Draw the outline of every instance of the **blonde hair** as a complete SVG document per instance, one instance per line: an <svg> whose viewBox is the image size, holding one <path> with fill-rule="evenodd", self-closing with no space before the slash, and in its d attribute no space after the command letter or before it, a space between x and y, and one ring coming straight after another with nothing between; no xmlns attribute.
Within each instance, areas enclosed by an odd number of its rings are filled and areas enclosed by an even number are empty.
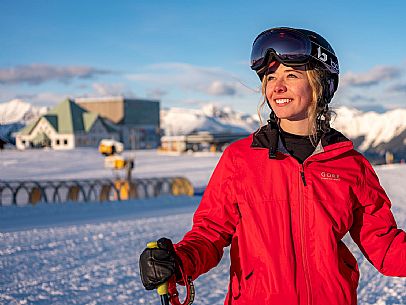
<svg viewBox="0 0 406 305"><path fill-rule="evenodd" d="M324 132L328 131L330 121L333 112L326 107L328 101L323 101L325 90L329 90L327 84L325 84L327 77L327 72L323 69L318 69L315 65L307 64L305 70L312 92L312 100L307 110L308 118L309 119L308 132L310 139L315 146L317 143L317 132L320 130ZM268 80L267 75L264 75L261 86L262 99L258 106L257 111L261 127L263 122L261 113L265 104L267 104L266 92L266 88ZM278 124L279 122L279 118L277 118Z"/></svg>

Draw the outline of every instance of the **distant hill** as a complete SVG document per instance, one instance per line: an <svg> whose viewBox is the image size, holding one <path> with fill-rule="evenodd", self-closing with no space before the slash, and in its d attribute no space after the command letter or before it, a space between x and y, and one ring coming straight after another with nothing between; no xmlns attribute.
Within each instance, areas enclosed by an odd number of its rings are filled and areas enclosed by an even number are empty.
<svg viewBox="0 0 406 305"><path fill-rule="evenodd" d="M160 119L161 117L161 127L164 131L164 135L184 135L197 132L226 133L250 133L256 130L259 126L258 117L235 111L228 107L221 107L209 104L200 109L193 109L173 108L161 110Z"/></svg>
<svg viewBox="0 0 406 305"><path fill-rule="evenodd" d="M5 103L0 103L0 124L2 125L16 123L20 123L25 124L37 118L42 114L46 112L48 108L46 107L37 107L30 104L19 99L14 99L10 101Z"/></svg>
<svg viewBox="0 0 406 305"><path fill-rule="evenodd" d="M13 134L22 128L27 124L38 118L39 116L47 111L47 107L36 107L28 103L18 99L15 99L5 103L0 103L0 137L6 142L11 144L15 144L15 138Z"/></svg>
<svg viewBox="0 0 406 305"><path fill-rule="evenodd" d="M381 113L369 111L363 112L354 108L346 107L335 108L336 116L332 123L332 127L340 131L354 142L355 148L363 153L368 157L376 162L382 162L386 151L392 152L397 160L406 159L406 109L398 109ZM241 133L242 132L254 132L259 126L259 118L255 115L250 115L238 112L228 107L220 107L209 104L201 109L188 109L174 108L161 110L161 128L163 128L166 135L182 135L202 131L206 131L214 133L223 132Z"/></svg>
<svg viewBox="0 0 406 305"><path fill-rule="evenodd" d="M354 108L346 107L341 107L335 110L337 114L336 119L332 122L332 126L340 131L349 138L353 140L355 148L362 152L370 159L382 159L386 151L392 152L397 160L406 159L406 109L397 109L388 111L383 113L379 113L371 111L367 112L362 112Z"/></svg>
<svg viewBox="0 0 406 305"><path fill-rule="evenodd" d="M354 147L372 159L381 160L387 150L392 152L397 160L406 159L406 109L397 109L380 113L372 111L363 112L354 108L342 106L334 110L337 115L331 124L354 142ZM173 108L161 110L161 127L166 135L182 135L204 131L215 133L250 133L259 128L259 118L255 115L251 115L236 111L231 108L208 104L200 109L193 109ZM47 107L35 107L30 104L20 100L13 100L7 103L0 104L0 135L8 134L10 138L10 134L47 111Z"/></svg>

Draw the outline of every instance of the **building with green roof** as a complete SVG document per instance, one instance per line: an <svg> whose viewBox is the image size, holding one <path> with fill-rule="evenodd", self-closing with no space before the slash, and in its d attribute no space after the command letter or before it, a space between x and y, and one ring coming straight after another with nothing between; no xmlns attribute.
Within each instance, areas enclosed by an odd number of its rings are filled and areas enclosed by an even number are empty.
<svg viewBox="0 0 406 305"><path fill-rule="evenodd" d="M106 138L119 140L119 129L113 122L83 108L70 99L66 99L55 107L32 123L21 130L16 136L16 148L21 149L40 147L50 147L54 149L72 149L76 147L97 147L100 141Z"/></svg>
<svg viewBox="0 0 406 305"><path fill-rule="evenodd" d="M156 148L160 146L160 102L155 100L132 98L128 98L121 96L111 96L113 97L91 98L78 98L74 101L85 109L96 113L103 117L108 119L117 125L120 129L120 141L124 144L125 148L130 149Z"/></svg>

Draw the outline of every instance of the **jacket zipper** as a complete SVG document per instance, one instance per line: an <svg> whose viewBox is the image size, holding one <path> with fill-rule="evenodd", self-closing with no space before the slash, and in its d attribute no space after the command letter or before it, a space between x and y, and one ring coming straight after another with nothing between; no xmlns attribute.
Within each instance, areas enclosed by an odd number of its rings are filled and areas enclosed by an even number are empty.
<svg viewBox="0 0 406 305"><path fill-rule="evenodd" d="M304 186L307 186L305 177L304 168L304 162L300 165L302 165L302 167L300 171L301 176L302 180Z"/></svg>
<svg viewBox="0 0 406 305"><path fill-rule="evenodd" d="M300 219L299 223L300 223L301 246L302 256L302 260L304 275L306 286L307 300L307 304L312 304L311 295L311 285L310 280L308 275L309 267L308 269L307 255L305 243L304 229L304 192L303 187L306 187L307 185L304 172L304 164L301 165L303 166L299 169L301 178L303 185L301 187L299 183L300 208Z"/></svg>
<svg viewBox="0 0 406 305"><path fill-rule="evenodd" d="M304 186L307 186L305 177L304 170L302 171L300 171L301 176L302 180Z"/></svg>

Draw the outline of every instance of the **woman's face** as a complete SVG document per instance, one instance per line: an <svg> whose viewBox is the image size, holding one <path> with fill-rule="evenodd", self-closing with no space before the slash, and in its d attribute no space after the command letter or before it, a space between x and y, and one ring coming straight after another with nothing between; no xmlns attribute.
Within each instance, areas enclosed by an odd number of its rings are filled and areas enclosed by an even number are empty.
<svg viewBox="0 0 406 305"><path fill-rule="evenodd" d="M288 67L276 62L272 62L269 68L269 73L264 77L267 77L266 92L266 96L271 105L272 108L276 115L281 121L282 129L284 122L290 124L295 122L308 123L308 115L307 111L312 102L312 90L305 70L305 66L293 67Z"/></svg>

